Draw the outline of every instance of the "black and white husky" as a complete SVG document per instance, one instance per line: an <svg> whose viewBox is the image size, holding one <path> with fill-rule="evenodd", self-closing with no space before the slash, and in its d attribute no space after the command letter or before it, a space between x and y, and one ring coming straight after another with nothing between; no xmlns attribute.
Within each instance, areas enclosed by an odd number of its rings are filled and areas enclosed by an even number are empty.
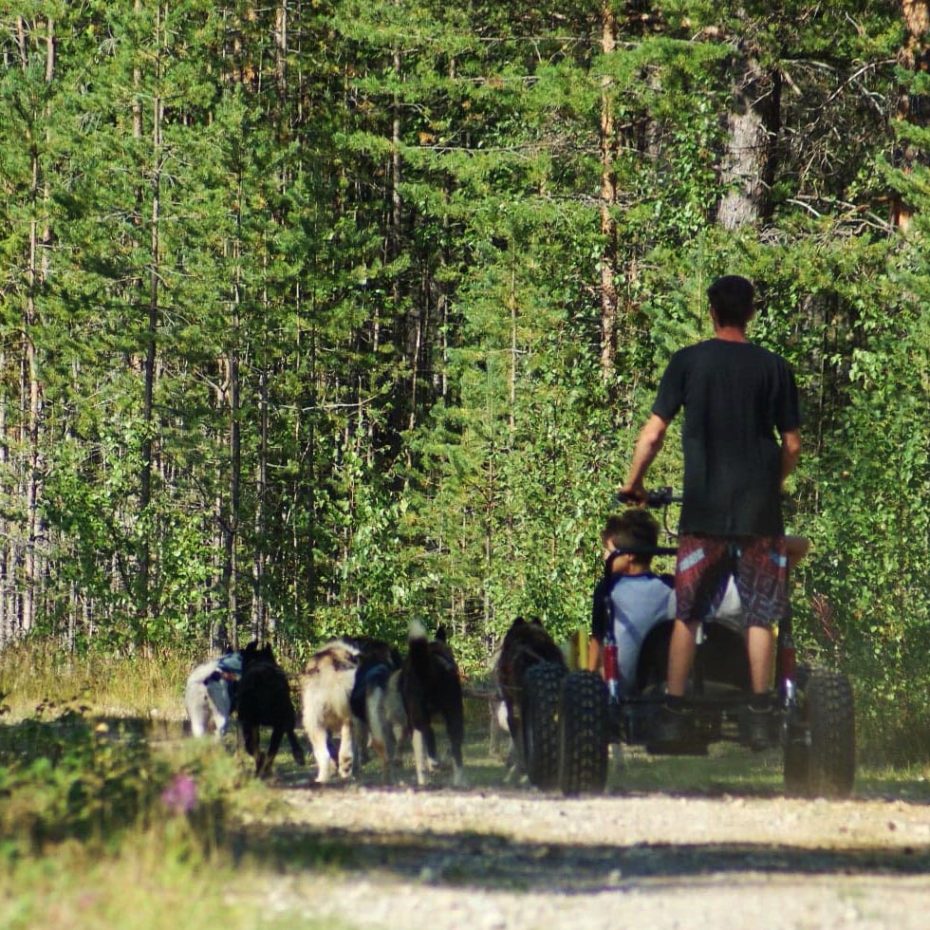
<svg viewBox="0 0 930 930"><path fill-rule="evenodd" d="M525 773L527 761L524 740L524 724L525 718L524 695L526 673L537 664L544 662L565 666L565 660L561 650L539 620L526 621L518 616L507 632L500 646L496 669L496 677L503 705L503 714L498 711L498 721L503 717L512 740L516 765L508 775L508 781L521 771Z"/></svg>
<svg viewBox="0 0 930 930"><path fill-rule="evenodd" d="M186 682L184 699L193 737L202 737L212 728L219 738L227 731L235 696L235 687L241 673L242 663L240 652L233 652L201 664L192 670Z"/></svg>
<svg viewBox="0 0 930 930"><path fill-rule="evenodd" d="M435 734L432 727L432 718L441 717L444 721L450 744L453 767L453 786L463 786L465 782L462 758L462 745L464 738L464 714L462 688L458 669L452 651L448 645L444 628L440 627L434 640L429 641L422 625L416 621L411 624L408 637L409 653L396 680L397 686L413 741L418 785L428 785L430 769L435 768L437 755Z"/></svg>
<svg viewBox="0 0 930 930"><path fill-rule="evenodd" d="M399 748L407 732L407 722L399 687L402 660L397 650L382 642L371 641L363 650L350 697L350 703L359 742L367 735L372 749L381 761L383 781L387 784L392 781Z"/></svg>

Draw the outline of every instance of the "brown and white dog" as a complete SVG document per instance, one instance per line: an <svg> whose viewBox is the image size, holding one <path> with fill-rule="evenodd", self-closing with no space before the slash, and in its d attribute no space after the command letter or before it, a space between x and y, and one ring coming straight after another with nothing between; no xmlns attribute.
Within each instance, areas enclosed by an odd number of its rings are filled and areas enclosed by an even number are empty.
<svg viewBox="0 0 930 930"><path fill-rule="evenodd" d="M343 778L351 776L354 763L354 737L350 697L360 661L360 649L348 641L339 639L327 643L308 660L300 677L300 684L303 726L309 738L318 769L316 781L322 784L329 782L335 773L329 749L329 733L339 733L338 772Z"/></svg>
<svg viewBox="0 0 930 930"><path fill-rule="evenodd" d="M369 637L354 637L346 636L329 642L309 659L301 676L302 714L303 724L311 743L318 768L317 782L326 783L334 776L335 770L329 749L329 734L339 735L338 774L346 779L353 774L358 748L364 747L370 727L374 747L387 771L389 743L385 743L384 728L380 718L387 704L376 696L377 689L385 684L391 672L400 666L401 657L387 642Z"/></svg>
<svg viewBox="0 0 930 930"><path fill-rule="evenodd" d="M507 725L513 742L517 766L524 772L526 768L523 734L523 703L524 679L528 670L538 663L550 662L565 666L565 659L559 647L537 618L528 622L519 616L508 630L501 645L496 672L498 685L505 708Z"/></svg>
<svg viewBox="0 0 930 930"><path fill-rule="evenodd" d="M428 785L430 770L436 766L436 740L431 721L435 717L441 717L444 721L450 745L453 767L453 786L463 786L465 782L462 758L462 745L464 738L464 711L460 675L452 651L448 645L444 628L440 627L434 640L429 641L422 625L414 620L410 627L408 638L409 653L397 678L397 686L412 735L418 785Z"/></svg>

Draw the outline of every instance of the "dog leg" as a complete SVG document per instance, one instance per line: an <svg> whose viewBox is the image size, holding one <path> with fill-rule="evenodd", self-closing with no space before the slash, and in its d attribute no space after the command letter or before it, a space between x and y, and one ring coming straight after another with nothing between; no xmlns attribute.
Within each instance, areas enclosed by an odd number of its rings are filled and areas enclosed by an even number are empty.
<svg viewBox="0 0 930 930"><path fill-rule="evenodd" d="M384 742L383 744L385 757L383 767L383 778L385 784L389 784L393 781L395 764L397 755L397 748L392 727L388 725L384 727Z"/></svg>
<svg viewBox="0 0 930 930"><path fill-rule="evenodd" d="M466 787L466 782L464 772L462 753L462 746L464 739L464 722L461 708L452 708L446 716L446 727L450 742L453 767L453 787Z"/></svg>
<svg viewBox="0 0 930 930"><path fill-rule="evenodd" d="M305 726L311 745L314 757L318 767L317 782L323 784L327 783L332 775L332 761L329 751L327 730L319 725L308 727L305 717Z"/></svg>
<svg viewBox="0 0 930 930"><path fill-rule="evenodd" d="M279 749L282 739L284 735L284 731L282 727L277 726L273 729L267 754L264 760L262 776L266 776L270 773L271 767Z"/></svg>
<svg viewBox="0 0 930 930"><path fill-rule="evenodd" d="M412 737L418 785L423 786L428 785L429 781L430 768L428 763L429 759L427 749L428 740L423 730L415 729L413 732Z"/></svg>
<svg viewBox="0 0 930 930"><path fill-rule="evenodd" d="M425 744L426 764L427 768L430 773L435 773L439 771L441 766L439 759L437 750L435 732L428 720L423 729Z"/></svg>
<svg viewBox="0 0 930 930"><path fill-rule="evenodd" d="M205 734L209 717L207 686L199 682L192 682L187 685L185 693L185 703L191 727L191 736L196 737L201 737Z"/></svg>
<svg viewBox="0 0 930 930"><path fill-rule="evenodd" d="M464 769L462 764L453 760L453 773L452 786L458 788L464 788L468 786L468 783L464 773Z"/></svg>
<svg viewBox="0 0 930 930"><path fill-rule="evenodd" d="M257 756L259 748L259 732L257 727L250 723L241 723L241 730L246 751L253 759Z"/></svg>
<svg viewBox="0 0 930 930"><path fill-rule="evenodd" d="M261 777L265 762L265 758L264 754L260 749L260 730L258 726L253 723L247 723L242 726L245 747L247 752L255 761L255 774Z"/></svg>
<svg viewBox="0 0 930 930"><path fill-rule="evenodd" d="M382 780L384 784L390 784L393 778L393 770L396 754L396 748L393 727L387 719L387 696L384 688L374 688L366 697L366 713L369 724L372 747L380 758L382 767Z"/></svg>
<svg viewBox="0 0 930 930"><path fill-rule="evenodd" d="M191 726L191 733L193 737L198 738L205 736L207 725L207 709L204 705L197 707L188 709Z"/></svg>
<svg viewBox="0 0 930 930"><path fill-rule="evenodd" d="M353 731L351 719L344 721L341 730L340 743L338 760L339 762L339 772L342 777L349 778L353 775L354 756L353 747Z"/></svg>
<svg viewBox="0 0 930 930"><path fill-rule="evenodd" d="M287 732L288 738L294 760L301 766L305 765L306 760L304 751L296 735L295 731L292 729Z"/></svg>
<svg viewBox="0 0 930 930"><path fill-rule="evenodd" d="M374 748L374 737L368 723L352 715L349 725L352 735L351 745L353 758L352 767L354 774L359 774L370 758L370 750ZM344 737L340 736L340 748ZM345 733L344 728L340 733Z"/></svg>
<svg viewBox="0 0 930 930"><path fill-rule="evenodd" d="M372 748L378 757L381 764L382 776L382 783L386 785L391 783L392 774L391 767L391 762L387 748L385 744L372 735Z"/></svg>
<svg viewBox="0 0 930 930"><path fill-rule="evenodd" d="M226 731L231 711L231 703L228 683L222 679L218 681L208 683L206 687L209 700L210 709L217 739L221 739Z"/></svg>

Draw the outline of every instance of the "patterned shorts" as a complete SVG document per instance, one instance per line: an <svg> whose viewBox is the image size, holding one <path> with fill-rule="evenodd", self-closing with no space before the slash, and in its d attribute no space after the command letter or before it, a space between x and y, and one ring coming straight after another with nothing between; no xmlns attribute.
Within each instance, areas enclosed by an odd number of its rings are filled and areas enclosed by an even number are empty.
<svg viewBox="0 0 930 930"><path fill-rule="evenodd" d="M723 597L729 576L733 575L742 607L744 625L769 627L788 616L787 555L784 536L732 538L684 534L679 537L675 581L677 618L688 622L706 619L716 611Z"/></svg>

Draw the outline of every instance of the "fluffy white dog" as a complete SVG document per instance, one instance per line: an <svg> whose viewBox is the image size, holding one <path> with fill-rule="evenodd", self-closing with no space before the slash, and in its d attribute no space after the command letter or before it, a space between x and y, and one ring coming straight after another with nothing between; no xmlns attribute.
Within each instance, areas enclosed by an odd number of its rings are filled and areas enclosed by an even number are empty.
<svg viewBox="0 0 930 930"><path fill-rule="evenodd" d="M190 722L192 735L196 737L204 736L212 726L218 738L226 732L233 704L233 690L241 672L241 657L239 653L231 653L197 666L189 675L185 689L185 705Z"/></svg>
<svg viewBox="0 0 930 930"><path fill-rule="evenodd" d="M326 784L334 775L334 767L328 744L329 733L339 733L338 772L344 779L352 776L354 760L353 717L350 705L350 697L359 663L360 650L353 644L344 640L335 640L327 644L310 658L300 677L302 716L303 726L310 741L318 769L317 782Z"/></svg>

